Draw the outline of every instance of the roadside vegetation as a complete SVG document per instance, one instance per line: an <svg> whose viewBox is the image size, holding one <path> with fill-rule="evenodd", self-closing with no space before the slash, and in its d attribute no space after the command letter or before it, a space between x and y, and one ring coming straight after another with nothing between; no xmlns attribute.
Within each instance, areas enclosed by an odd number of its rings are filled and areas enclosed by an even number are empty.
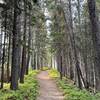
<svg viewBox="0 0 100 100"><path fill-rule="evenodd" d="M84 90L86 89L80 90L79 87L78 89L76 85L74 85L74 82L68 78L64 78L64 76L62 80L59 79L59 75L60 76L58 71L54 69L52 69L47 72L49 72L49 76L54 79L56 79L56 82L58 86L61 90L62 91L64 96L65 96L65 100L100 100L100 93L98 93L94 95L95 94L88 92L90 91Z"/></svg>
<svg viewBox="0 0 100 100"><path fill-rule="evenodd" d="M10 84L4 84L4 89L0 90L0 100L36 100L37 94L38 96L38 83L35 77L38 73L40 71L35 71L37 70L33 71L30 71L29 75L25 76L25 83L23 84L19 84L19 89L15 91L11 90L9 90L9 88Z"/></svg>

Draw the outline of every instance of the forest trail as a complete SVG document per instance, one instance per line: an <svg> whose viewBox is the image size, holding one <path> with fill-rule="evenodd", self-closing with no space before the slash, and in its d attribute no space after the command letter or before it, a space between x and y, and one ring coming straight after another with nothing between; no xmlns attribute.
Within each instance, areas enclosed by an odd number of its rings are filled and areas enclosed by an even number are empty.
<svg viewBox="0 0 100 100"><path fill-rule="evenodd" d="M57 87L55 82L50 78L47 71L42 71L37 77L40 87L39 92L39 98L38 96L37 100L64 100L64 96L63 95L59 90Z"/></svg>

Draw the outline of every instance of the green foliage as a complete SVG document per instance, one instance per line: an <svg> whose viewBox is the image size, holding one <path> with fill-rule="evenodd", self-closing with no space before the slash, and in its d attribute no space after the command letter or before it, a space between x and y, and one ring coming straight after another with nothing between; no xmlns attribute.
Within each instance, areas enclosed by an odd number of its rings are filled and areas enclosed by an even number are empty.
<svg viewBox="0 0 100 100"><path fill-rule="evenodd" d="M59 80L59 76L60 76L58 71L54 69L50 69L52 70L48 70L49 74L50 77L55 78L56 78L57 82L58 85L63 92L63 93L65 97L65 99L63 100L100 100L100 93L98 93L95 95L91 93L84 89L85 90L81 90L74 85L73 86L73 81L69 80L69 79L64 77L63 80Z"/></svg>
<svg viewBox="0 0 100 100"><path fill-rule="evenodd" d="M54 69L50 69L52 70L48 70L49 76L52 78L58 78L60 75L58 71Z"/></svg>
<svg viewBox="0 0 100 100"><path fill-rule="evenodd" d="M30 71L29 75L27 76L25 76L25 83L24 84L20 84L19 88L20 89L15 91L9 90L9 88L10 84L5 84L5 89L0 90L0 100L36 100L36 98L38 93L37 89L38 91L38 84L36 79L35 78L35 77L38 72L39 71Z"/></svg>
<svg viewBox="0 0 100 100"><path fill-rule="evenodd" d="M49 70L49 67L43 67L42 70L44 71Z"/></svg>
<svg viewBox="0 0 100 100"><path fill-rule="evenodd" d="M94 95L89 92L85 90L81 90L76 87L76 86L71 84L71 83L68 82L68 79L67 81L65 80L58 80L58 85L63 91L65 96L65 100L100 100L100 95L98 94L99 95Z"/></svg>

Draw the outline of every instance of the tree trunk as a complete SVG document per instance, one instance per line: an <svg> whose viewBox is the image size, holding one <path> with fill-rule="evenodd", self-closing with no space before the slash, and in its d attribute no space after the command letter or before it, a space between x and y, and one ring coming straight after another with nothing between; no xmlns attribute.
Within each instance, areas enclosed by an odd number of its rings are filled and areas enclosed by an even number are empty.
<svg viewBox="0 0 100 100"><path fill-rule="evenodd" d="M95 73L96 75L95 74L96 80L96 89L99 90L100 90L100 83L99 85L100 81L100 33L98 19L96 13L96 1L94 0L88 0L89 15L90 17L91 24L92 36L93 44L95 52L94 64L95 66L94 65L95 69Z"/></svg>
<svg viewBox="0 0 100 100"><path fill-rule="evenodd" d="M18 85L19 71L19 62L20 64L19 59L19 36L18 38L19 34L18 32L17 34L17 15L18 17L17 12L17 7L18 1L16 0L14 0L14 14L13 27L13 35L12 40L13 38L12 43L13 43L12 46L12 62L11 75L11 86L10 86L12 90L14 90L18 89Z"/></svg>
<svg viewBox="0 0 100 100"><path fill-rule="evenodd" d="M23 36L24 34L23 38L24 44L23 44L22 57L22 63L20 77L20 83L24 83L24 77L26 69L26 59L27 61L26 56L26 52L27 54L26 47L26 28L27 30L26 26L27 22L26 24L27 20L27 14L26 16L27 11L26 0L24 0L24 11L25 9L24 16L24 32Z"/></svg>
<svg viewBox="0 0 100 100"><path fill-rule="evenodd" d="M28 55L26 68L26 75L28 75L29 66L30 60L30 58L31 54L30 56L31 44L31 36L32 38L31 33L31 11L29 7L29 14L30 12L29 19L29 31L28 44Z"/></svg>

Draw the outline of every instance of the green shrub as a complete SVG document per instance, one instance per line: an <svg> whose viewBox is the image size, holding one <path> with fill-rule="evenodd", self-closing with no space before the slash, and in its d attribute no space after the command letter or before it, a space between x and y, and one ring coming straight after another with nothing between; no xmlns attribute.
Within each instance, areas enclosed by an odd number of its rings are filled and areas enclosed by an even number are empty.
<svg viewBox="0 0 100 100"><path fill-rule="evenodd" d="M57 80L58 85L62 90L63 91L65 96L65 100L100 100L100 95L98 94L99 95L95 95L89 94L91 93L85 90L81 90L79 89L74 85L67 83L67 81L65 80Z"/></svg>
<svg viewBox="0 0 100 100"><path fill-rule="evenodd" d="M60 75L58 71L54 69L50 69L52 70L48 70L49 76L52 78L58 78Z"/></svg>
<svg viewBox="0 0 100 100"><path fill-rule="evenodd" d="M62 91L65 97L65 100L100 100L100 93L98 93L95 95L94 95L86 90L81 90L74 85L73 82L74 81L69 80L69 79L64 77L63 80L60 80L59 77L60 76L58 71L54 69L50 69L52 70L48 70L49 74L49 75L51 78L55 78L57 82L58 86Z"/></svg>
<svg viewBox="0 0 100 100"><path fill-rule="evenodd" d="M49 67L43 67L42 70L44 71L49 70Z"/></svg>
<svg viewBox="0 0 100 100"><path fill-rule="evenodd" d="M15 91L9 89L10 84L5 84L4 89L0 90L0 100L36 100L36 99L38 92L38 83L35 77L37 75L38 71L30 71L29 75L25 76L25 83L24 84L20 84L19 87L19 89Z"/></svg>

